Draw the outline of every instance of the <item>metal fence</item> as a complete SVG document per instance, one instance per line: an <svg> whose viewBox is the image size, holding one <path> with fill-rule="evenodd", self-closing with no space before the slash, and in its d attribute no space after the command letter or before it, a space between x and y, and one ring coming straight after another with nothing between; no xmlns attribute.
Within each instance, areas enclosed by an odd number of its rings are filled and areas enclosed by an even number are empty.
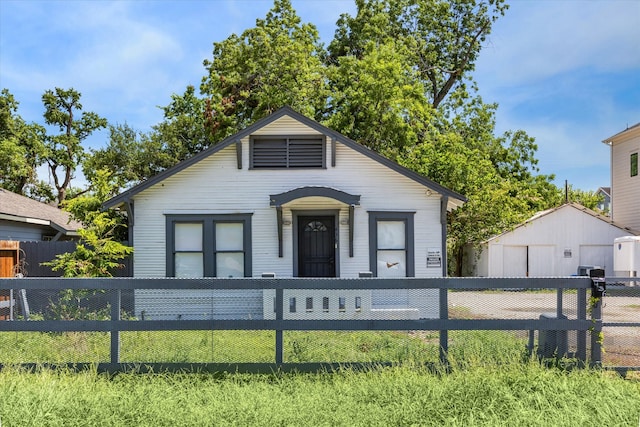
<svg viewBox="0 0 640 427"><path fill-rule="evenodd" d="M419 363L464 363L466 359L486 356L488 363L501 363L501 359L536 354L543 358L572 360L580 364L600 365L623 372L640 369L640 287L631 286L622 279L599 281L584 277L556 278L508 278L304 279L300 278L188 279L160 278L74 279L50 278L0 279L0 290L10 297L1 309L10 320L0 322L0 364L95 366L101 371L150 370L256 371L333 369L343 365L414 362Z"/></svg>

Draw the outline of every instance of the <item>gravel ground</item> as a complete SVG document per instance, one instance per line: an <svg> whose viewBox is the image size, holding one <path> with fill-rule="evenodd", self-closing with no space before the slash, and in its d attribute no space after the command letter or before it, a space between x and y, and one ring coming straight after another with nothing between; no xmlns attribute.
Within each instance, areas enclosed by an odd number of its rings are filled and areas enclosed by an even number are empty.
<svg viewBox="0 0 640 427"><path fill-rule="evenodd" d="M480 292L465 292L449 292L449 307L452 313L460 313L463 317L476 318L513 319L538 319L542 313L556 313L557 296L555 292L543 293L510 291L498 292L494 291ZM621 365L640 366L640 327L603 327L604 346L603 363L611 365ZM602 311L603 322L640 322L640 297L605 296ZM574 320L577 315L577 299L575 293L564 293L563 298L563 314Z"/></svg>

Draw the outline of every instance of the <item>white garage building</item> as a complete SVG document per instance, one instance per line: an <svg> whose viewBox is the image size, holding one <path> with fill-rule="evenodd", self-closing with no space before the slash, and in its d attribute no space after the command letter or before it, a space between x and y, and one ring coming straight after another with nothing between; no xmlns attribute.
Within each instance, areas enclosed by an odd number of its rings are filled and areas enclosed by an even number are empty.
<svg viewBox="0 0 640 427"><path fill-rule="evenodd" d="M566 203L559 207L538 213L512 230L493 237L483 243L479 256L478 251L471 249L467 252L465 267L465 275L485 277L527 277L564 276L576 274L579 266L598 266L605 269L606 276L613 276L613 240L619 237L638 233L613 222L610 218L599 214L575 203Z"/></svg>

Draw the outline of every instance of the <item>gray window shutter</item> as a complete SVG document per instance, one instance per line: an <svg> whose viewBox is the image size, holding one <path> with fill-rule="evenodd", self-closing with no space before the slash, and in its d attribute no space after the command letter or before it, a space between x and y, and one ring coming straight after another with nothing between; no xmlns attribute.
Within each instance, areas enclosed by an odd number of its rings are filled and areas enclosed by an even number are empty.
<svg viewBox="0 0 640 427"><path fill-rule="evenodd" d="M251 167L255 169L264 168L323 168L325 164L324 155L324 138L267 138L257 137L252 140L251 157Z"/></svg>

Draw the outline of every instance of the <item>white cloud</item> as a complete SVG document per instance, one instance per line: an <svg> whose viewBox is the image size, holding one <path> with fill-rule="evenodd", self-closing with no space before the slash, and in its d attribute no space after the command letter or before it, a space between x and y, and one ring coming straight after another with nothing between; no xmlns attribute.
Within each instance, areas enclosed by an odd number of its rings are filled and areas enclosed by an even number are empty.
<svg viewBox="0 0 640 427"><path fill-rule="evenodd" d="M535 138L539 148L537 156L542 174L556 174L558 180L569 179L577 188L590 189L608 185L610 180L608 148L600 142L605 138L623 129L627 121L636 122L640 120L640 106L637 102L640 84L640 1L606 1L558 0L554 1L513 1L506 15L494 23L494 30L480 56L474 76L478 82L481 93L486 102L498 102L497 125L499 130L522 129Z"/></svg>
<svg viewBox="0 0 640 427"><path fill-rule="evenodd" d="M558 1L514 2L504 17L497 21L487 47L482 51L477 70L482 73L490 73L505 86L543 79L579 68L588 67L605 72L640 67L640 1Z"/></svg>
<svg viewBox="0 0 640 427"><path fill-rule="evenodd" d="M21 113L26 110L27 120L40 120L42 108L39 97L45 90L57 87L68 88L72 87L81 92L84 109L106 116L114 123L128 121L146 130L162 118L156 107L161 96L166 97L167 103L171 92L185 86L174 76L184 60L185 51L180 41L160 19L158 25L150 22L151 16L133 9L144 3L128 2L25 2L33 16L38 16L37 25L20 14L20 19L25 20L26 28L16 23L12 40L18 39L17 47L2 53L2 85L9 87L21 102Z"/></svg>
<svg viewBox="0 0 640 427"><path fill-rule="evenodd" d="M109 87L117 90L125 85L129 88L125 93L133 94L140 93L137 89L144 81L144 86L156 86L158 90L163 87L168 79L162 71L165 63L180 61L184 53L178 41L161 28L155 27L132 17L126 3L119 2L109 3L95 2L82 2L84 6L72 20L73 29L68 29L82 39L76 43L77 50L71 55L62 72L72 76L72 81L82 83L97 89Z"/></svg>

